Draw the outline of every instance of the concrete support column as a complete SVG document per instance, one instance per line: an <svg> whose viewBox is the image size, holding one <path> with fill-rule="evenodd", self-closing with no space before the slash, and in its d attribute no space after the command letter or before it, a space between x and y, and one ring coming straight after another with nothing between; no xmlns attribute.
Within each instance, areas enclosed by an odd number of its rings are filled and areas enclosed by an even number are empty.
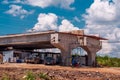
<svg viewBox="0 0 120 80"><path fill-rule="evenodd" d="M88 55L88 66L95 66L96 60L96 52L89 52Z"/></svg>
<svg viewBox="0 0 120 80"><path fill-rule="evenodd" d="M3 56L0 52L0 64L4 63L3 62Z"/></svg>
<svg viewBox="0 0 120 80"><path fill-rule="evenodd" d="M71 64L71 56L69 52L70 51L65 51L61 50L61 53L62 65L66 66L70 66Z"/></svg>

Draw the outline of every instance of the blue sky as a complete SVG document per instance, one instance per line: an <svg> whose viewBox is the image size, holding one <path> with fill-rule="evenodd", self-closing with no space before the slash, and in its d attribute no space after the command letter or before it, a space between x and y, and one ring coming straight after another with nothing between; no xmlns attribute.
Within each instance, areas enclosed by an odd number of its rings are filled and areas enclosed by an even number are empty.
<svg viewBox="0 0 120 80"><path fill-rule="evenodd" d="M104 43L103 41L103 48L100 52L100 53L109 54L109 55L114 57L115 56L120 57L120 0L1 0L0 3L0 35L12 34L29 32L34 31L44 31L49 30L66 31L75 30L84 29L86 35L87 34L96 34L109 40Z"/></svg>
<svg viewBox="0 0 120 80"><path fill-rule="evenodd" d="M27 30L32 28L37 22L38 15L41 13L53 13L60 17L62 17L68 20L76 26L80 28L83 28L85 25L85 23L83 19L82 14L84 14L86 9L90 7L89 6L93 3L93 0L75 0L73 3L69 4L71 5L69 6L74 8L74 10L66 9L67 8L62 8L59 6L55 7L57 6L50 6L43 8L42 8L38 6L34 6L25 4L21 4L20 2L17 3L13 2L18 0L7 0L9 1L5 0L4 0L0 2L0 15L1 13L0 18L0 35L9 34L22 33L27 31ZM11 9L10 6L13 5L22 6L22 10L23 9L27 11L33 11L33 13L27 15L27 14L23 17L25 18L20 18L20 17L22 14L15 16L11 15L13 14L7 13L5 12ZM60 24L61 18L59 18L58 23L59 24ZM75 17L78 21L74 20ZM4 2L6 1L6 3Z"/></svg>

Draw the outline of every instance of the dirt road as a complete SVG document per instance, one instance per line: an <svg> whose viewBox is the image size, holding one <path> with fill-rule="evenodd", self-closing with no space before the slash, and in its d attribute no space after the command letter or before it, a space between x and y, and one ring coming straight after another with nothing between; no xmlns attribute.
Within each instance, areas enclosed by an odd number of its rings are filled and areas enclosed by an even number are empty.
<svg viewBox="0 0 120 80"><path fill-rule="evenodd" d="M39 72L45 73L52 77L55 77L55 80L120 80L120 68L90 68L86 67L78 68L69 67L55 66L48 66L37 64L24 64L26 63L19 64L13 63L9 64L11 63L7 63L5 64L0 64L0 80L1 80L1 78L4 74L8 74L11 78L13 80L20 80L20 78L21 78L25 75L27 71L32 71L36 74L41 73Z"/></svg>

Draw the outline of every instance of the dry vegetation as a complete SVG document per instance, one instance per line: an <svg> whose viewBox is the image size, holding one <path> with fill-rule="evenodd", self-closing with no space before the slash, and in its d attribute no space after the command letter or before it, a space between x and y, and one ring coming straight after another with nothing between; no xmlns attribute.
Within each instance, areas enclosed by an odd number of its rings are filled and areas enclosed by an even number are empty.
<svg viewBox="0 0 120 80"><path fill-rule="evenodd" d="M102 57L101 56L97 56L97 63L101 66L114 67L120 67L120 58L114 58L106 56Z"/></svg>

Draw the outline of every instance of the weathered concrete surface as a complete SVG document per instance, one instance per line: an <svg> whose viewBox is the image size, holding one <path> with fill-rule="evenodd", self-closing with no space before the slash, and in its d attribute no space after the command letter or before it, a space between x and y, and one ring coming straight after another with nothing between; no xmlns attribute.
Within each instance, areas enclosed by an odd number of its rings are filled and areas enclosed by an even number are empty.
<svg viewBox="0 0 120 80"><path fill-rule="evenodd" d="M0 36L0 48L2 49L6 49L8 47L13 47L15 49L35 49L52 48L59 48L61 50L62 54L61 53L62 59L63 66L64 65L70 65L71 61L70 60L71 54L71 50L78 47L82 47L88 54L88 65L90 65L90 66L95 64L95 60L96 52L100 50L102 45L101 44L100 40L104 38L102 38L93 36L84 35L84 31L82 30L76 30L78 31L65 32L57 32L53 31L43 32L32 33L24 34L12 35L4 36Z"/></svg>

